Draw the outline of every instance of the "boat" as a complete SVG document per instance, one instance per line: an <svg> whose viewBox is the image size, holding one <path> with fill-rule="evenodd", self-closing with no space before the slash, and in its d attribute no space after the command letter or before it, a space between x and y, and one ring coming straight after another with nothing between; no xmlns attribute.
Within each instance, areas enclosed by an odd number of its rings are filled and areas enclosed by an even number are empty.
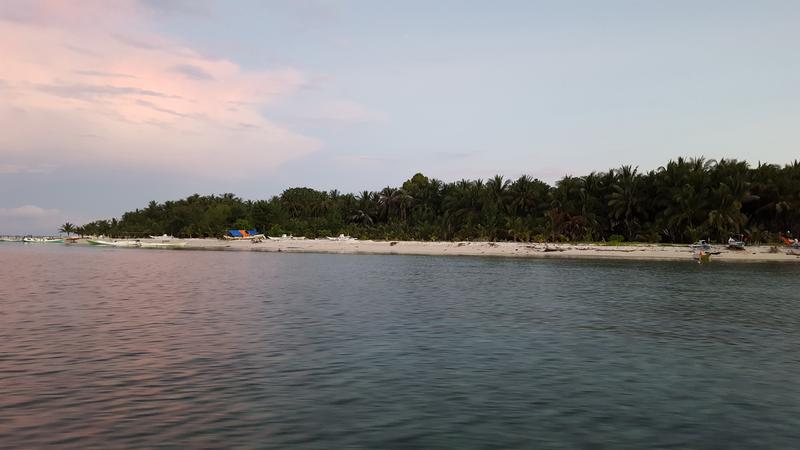
<svg viewBox="0 0 800 450"><path fill-rule="evenodd" d="M181 248L186 247L187 243L185 242L140 242L140 246L143 248L155 248L170 249Z"/></svg>
<svg viewBox="0 0 800 450"><path fill-rule="evenodd" d="M127 247L141 247L142 245L139 240L124 240L112 241L96 239L90 239L86 241L91 245L100 246Z"/></svg>
<svg viewBox="0 0 800 450"><path fill-rule="evenodd" d="M22 242L23 240L22 238L16 237L0 237L0 242Z"/></svg>
<svg viewBox="0 0 800 450"><path fill-rule="evenodd" d="M39 237L33 237L29 236L22 239L23 242L28 243L62 243L65 241L59 238Z"/></svg>
<svg viewBox="0 0 800 450"><path fill-rule="evenodd" d="M711 245L705 240L700 240L690 245L690 248L694 251L698 250L702 250L706 251L711 249Z"/></svg>
<svg viewBox="0 0 800 450"><path fill-rule="evenodd" d="M353 241L357 240L357 239L350 236L347 236L343 234L341 234L337 237L327 237L327 240L336 241Z"/></svg>
<svg viewBox="0 0 800 450"><path fill-rule="evenodd" d="M90 245L103 246L111 246L115 245L113 241L109 241L98 239L87 239L87 243Z"/></svg>
<svg viewBox="0 0 800 450"><path fill-rule="evenodd" d="M254 228L253 230L228 230L226 234L223 238L229 240L251 240L254 242L260 242L268 238L263 234L258 233Z"/></svg>
<svg viewBox="0 0 800 450"><path fill-rule="evenodd" d="M267 236L268 241L269 240L275 240L279 241L286 240L305 240L305 237L295 237L291 235L283 234L283 235L279 237Z"/></svg>
<svg viewBox="0 0 800 450"><path fill-rule="evenodd" d="M744 250L745 248L745 243L743 240L743 236L740 235L735 238L733 236L729 237L728 244L728 249L733 250Z"/></svg>
<svg viewBox="0 0 800 450"><path fill-rule="evenodd" d="M781 235L780 238L781 240L785 245L794 249L796 249L800 248L800 241L796 238L793 239L786 236Z"/></svg>
<svg viewBox="0 0 800 450"><path fill-rule="evenodd" d="M113 240L112 245L116 247L141 247L142 243L137 239L138 240L124 240L114 241Z"/></svg>
<svg viewBox="0 0 800 450"><path fill-rule="evenodd" d="M160 236L152 236L154 235L149 236L151 239L165 241L170 241L175 238L174 237L170 235L164 234Z"/></svg>

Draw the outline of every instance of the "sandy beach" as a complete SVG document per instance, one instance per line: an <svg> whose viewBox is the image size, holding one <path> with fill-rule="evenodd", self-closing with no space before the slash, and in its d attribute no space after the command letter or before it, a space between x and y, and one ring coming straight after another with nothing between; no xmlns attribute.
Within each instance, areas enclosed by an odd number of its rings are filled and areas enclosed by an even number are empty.
<svg viewBox="0 0 800 450"><path fill-rule="evenodd" d="M512 242L440 242L349 240L345 241L302 239L268 240L254 242L247 240L194 239L174 239L175 243L185 243L181 250L253 251L274 252L355 254L391 254L402 255L519 257L526 258L568 258L634 260L693 260L693 254L688 245L635 244L611 246L591 244L516 243ZM720 244L711 248L711 262L787 262L800 263L800 255L789 254L789 248L778 247L776 253L771 246L751 246L743 250L730 250ZM161 241L142 238L143 243Z"/></svg>

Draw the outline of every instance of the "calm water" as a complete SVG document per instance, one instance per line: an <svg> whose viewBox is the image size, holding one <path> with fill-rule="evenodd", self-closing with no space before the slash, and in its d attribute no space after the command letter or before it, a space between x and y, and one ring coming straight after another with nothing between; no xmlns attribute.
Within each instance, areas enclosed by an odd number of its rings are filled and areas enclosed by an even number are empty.
<svg viewBox="0 0 800 450"><path fill-rule="evenodd" d="M42 245L0 244L0 447L44 447L104 448L157 446L295 448L796 448L800 447L800 266L486 259L481 258L270 254L82 248Z"/></svg>

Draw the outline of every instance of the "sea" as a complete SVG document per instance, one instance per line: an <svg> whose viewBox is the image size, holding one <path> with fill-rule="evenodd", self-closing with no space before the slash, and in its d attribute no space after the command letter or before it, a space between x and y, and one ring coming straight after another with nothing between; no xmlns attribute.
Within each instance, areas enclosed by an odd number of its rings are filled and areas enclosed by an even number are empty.
<svg viewBox="0 0 800 450"><path fill-rule="evenodd" d="M800 448L800 265L497 258L310 254L97 248L51 244L0 243L0 448L66 448L491 449Z"/></svg>

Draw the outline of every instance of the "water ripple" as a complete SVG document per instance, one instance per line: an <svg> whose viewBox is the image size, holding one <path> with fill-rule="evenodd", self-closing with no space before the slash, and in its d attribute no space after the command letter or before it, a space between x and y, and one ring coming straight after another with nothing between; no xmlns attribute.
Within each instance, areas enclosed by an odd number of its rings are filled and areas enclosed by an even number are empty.
<svg viewBox="0 0 800 450"><path fill-rule="evenodd" d="M121 447L360 448L796 448L800 438L799 284L795 268L767 265L722 265L423 257L171 252L10 245L0 247L0 417L0 447L117 448Z"/></svg>

